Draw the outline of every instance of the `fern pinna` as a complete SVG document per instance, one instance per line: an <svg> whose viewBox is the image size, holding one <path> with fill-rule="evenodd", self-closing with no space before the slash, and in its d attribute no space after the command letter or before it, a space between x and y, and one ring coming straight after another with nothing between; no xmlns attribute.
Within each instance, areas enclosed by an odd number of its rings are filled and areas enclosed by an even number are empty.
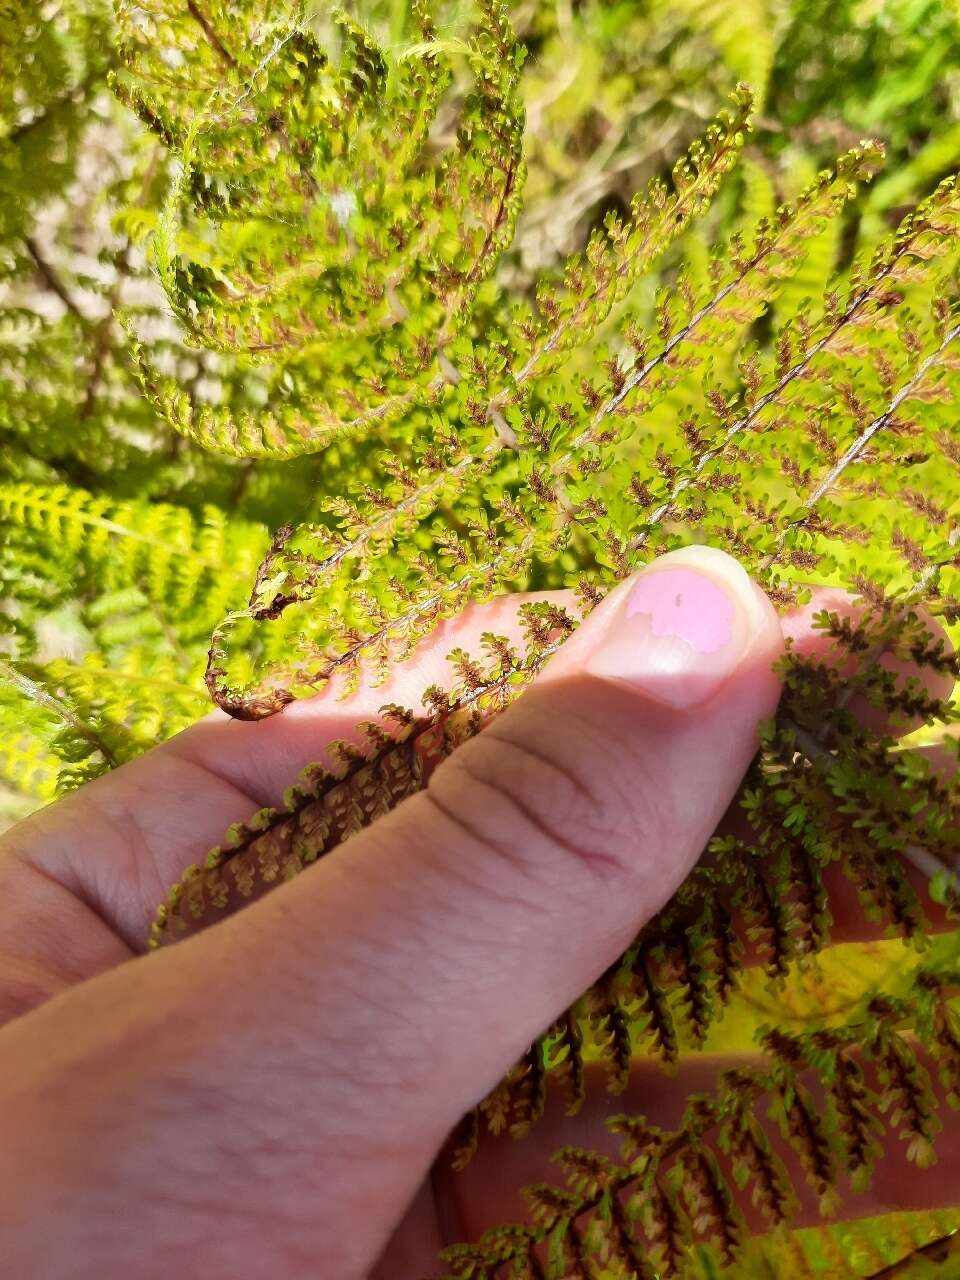
<svg viewBox="0 0 960 1280"><path fill-rule="evenodd" d="M566 1182L529 1188L530 1219L449 1251L447 1269L460 1278L671 1276L709 1265L746 1266L751 1235L790 1224L804 1178L825 1214L853 1213L889 1128L922 1168L934 1158L940 1106L960 1097L957 1015L957 769L951 691L959 669L950 639L958 622L957 270L960 190L948 176L882 236L868 185L885 162L881 144L861 140L779 203L750 139L755 96L744 86L676 163L595 226L581 250L531 284L511 247L524 215L524 55L502 4L485 0L457 34L417 3L392 47L342 10L307 18L295 4L116 2L114 61L89 73L109 85L135 162L113 178L114 241L108 281L63 280L24 224L3 232L19 244L12 278L39 272L62 304L53 320L9 308L0 317L28 345L4 357L4 429L12 448L0 479L0 509L13 534L0 562L11 640L0 667L13 715L35 718L37 793L76 783L200 714L202 687L234 717L260 719L332 683L347 697L364 671L382 677L465 604L513 590L573 587L569 607L534 600L521 607L522 642L487 633L480 653L452 652L450 687L430 689L420 711L392 705L289 787L282 804L239 824L173 888L151 931L154 946L206 925L304 868L423 785L432 767L515 698L610 585L655 556L694 540L731 550L783 610L814 609L824 645L787 651L783 699L744 785L740 806L671 903L464 1121L455 1160L464 1166L486 1135L526 1136L557 1089L575 1112L602 1066L610 1093L623 1093L639 1060L657 1057L670 1069L717 1040L760 976L783 998L830 953L838 888L847 883L896 965L868 972L850 1008L809 1010L801 1027L758 1027L757 1054L690 1103L671 1132L632 1114L609 1118L621 1155L566 1149L557 1154ZM81 656L46 658L40 621L62 609L93 643ZM80 393L48 374L41 400L27 397L24 373L69 350L86 375ZM72 452L53 428L31 436L8 407L89 424ZM23 734L4 745L11 773L31 751ZM741 163L742 201L715 216ZM763 1124L769 1112L793 1155L787 1161ZM38 93L56 127L55 76Z"/></svg>

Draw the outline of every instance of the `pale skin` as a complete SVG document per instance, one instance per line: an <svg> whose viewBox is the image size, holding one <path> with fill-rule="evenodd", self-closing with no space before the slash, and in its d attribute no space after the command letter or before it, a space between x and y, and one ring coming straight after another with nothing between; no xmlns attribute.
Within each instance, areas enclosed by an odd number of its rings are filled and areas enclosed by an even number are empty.
<svg viewBox="0 0 960 1280"><path fill-rule="evenodd" d="M389 700L416 707L427 684L450 680L444 655L457 645L475 653L484 630L519 637L516 596L473 608L441 628L386 685L337 702L334 688L261 724L241 724L218 714L12 829L0 842L0 1246L11 1275L41 1279L186 1274L217 1280L289 1277L414 1280L432 1273L438 1249L521 1213L520 1185L550 1176L547 1156L566 1141L597 1145L604 1111L636 1109L663 1125L676 1119L690 1088L705 1088L727 1061L695 1059L670 1081L653 1065L639 1067L627 1098L608 1099L599 1085L581 1116L568 1120L555 1099L534 1135L522 1143L487 1141L465 1174L453 1174L442 1148L458 1118L488 1092L534 1038L613 960L686 875L730 805L754 750L756 723L774 710L780 690L771 669L788 633L810 651L823 643L809 626L814 606L847 607L835 591L783 619L751 585L749 646L735 669L694 709L672 709L617 676L590 674L591 651L615 626L625 584L563 646L533 690L433 774L429 787L299 877L224 922L170 948L144 955L149 922L168 885L235 821L278 797L299 769ZM884 1159L876 1185L849 1212L951 1203L960 1184L960 1146L946 1132L935 1177L910 1176L899 1152ZM836 883L835 939L868 937L848 885Z"/></svg>

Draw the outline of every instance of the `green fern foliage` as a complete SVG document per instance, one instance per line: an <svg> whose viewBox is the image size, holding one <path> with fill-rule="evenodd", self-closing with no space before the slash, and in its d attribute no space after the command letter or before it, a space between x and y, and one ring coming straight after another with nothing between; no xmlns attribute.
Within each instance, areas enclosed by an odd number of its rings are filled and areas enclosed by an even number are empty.
<svg viewBox="0 0 960 1280"><path fill-rule="evenodd" d="M174 5L143 26L140 7L119 11L125 73L115 78L117 91L180 159L180 172L163 211L153 252L164 291L189 340L210 350L270 365L264 381L265 405L237 417L196 400L152 372L141 349L138 355L142 384L154 408L179 431L205 445L245 455L285 456L321 448L331 433L373 431L437 397L452 374L445 350L455 340L513 227L523 180L522 121L516 90L522 56L497 5L490 3L463 49L468 77L450 147L431 148L431 128L452 71L427 15L414 5L415 43L391 69L371 37L341 10L332 15L342 44L339 61L331 63L311 33L289 13L243 32L226 11L201 18ZM171 48L180 56L176 71L168 66ZM202 217L204 234L187 219Z"/></svg>
<svg viewBox="0 0 960 1280"><path fill-rule="evenodd" d="M733 1048L745 1056L668 1131L636 1113L609 1117L621 1154L559 1151L560 1180L528 1189L529 1219L447 1251L449 1274L474 1280L842 1274L955 1259L950 1215L818 1231L792 1232L799 1195L812 1193L825 1217L850 1215L891 1140L923 1171L935 1159L944 1110L960 1097L957 711L960 505L960 185L957 12L935 0L728 6L712 3L473 5L458 13L420 3L311 11L293 1L52 0L39 9L12 1L0 10L0 815L14 817L134 757L216 706L241 720L266 717L334 682L342 694L386 676L448 617L505 591L569 590L564 603L527 602L519 641L488 633L476 653L451 652L449 677L416 712L390 703L203 857L186 869L155 917L151 945L174 943L301 872L424 785L433 767L509 705L612 585L656 556L696 540L731 551L783 611L809 607L814 587L845 588L815 615L823 657L790 646L782 664L783 698L728 820L670 903L463 1121L456 1163L485 1143L529 1135L557 1092L572 1115L605 1083L615 1098L653 1061L674 1072L702 1050ZM836 903L845 890L882 941L887 967L867 957L843 1011L821 996L791 1019L791 1001L837 951Z"/></svg>
<svg viewBox="0 0 960 1280"><path fill-rule="evenodd" d="M960 1047L956 1017L945 998L958 979L955 969L918 970L909 1003L876 996L844 1024L792 1036L776 1030L763 1037L770 1064L763 1068L734 1068L721 1077L717 1094L692 1097L677 1129L666 1131L635 1115L611 1115L607 1127L623 1141L619 1162L579 1148L563 1148L555 1155L566 1185L541 1184L526 1190L533 1224L525 1229L493 1229L477 1243L446 1250L450 1276L481 1280L506 1274L508 1264L518 1275L604 1275L649 1277L680 1275L694 1242L707 1241L725 1263L733 1262L747 1232L742 1204L751 1202L770 1228L781 1228L795 1210L790 1173L758 1120L760 1106L767 1103L780 1121L782 1135L826 1214L835 1209L841 1176L854 1190L864 1185L880 1152L879 1139L888 1126L907 1146L909 1156L922 1167L931 1163L938 1124L934 1112L933 1075L955 1091ZM924 1024L931 1052L929 1066L898 1027L907 1022Z"/></svg>
<svg viewBox="0 0 960 1280"><path fill-rule="evenodd" d="M15 651L3 665L5 677L22 696L9 703L10 724L24 714L23 699L34 702L38 737L63 763L57 775L60 790L134 757L156 740L192 723L205 710L200 679L211 625L236 598L255 563L263 537L258 527L226 522L220 508L207 507L197 519L185 508L167 504L111 500L68 485L0 482L0 518L11 534L3 562L11 565L10 589L16 589L19 608L9 623ZM59 636L59 652L46 636L52 611ZM11 759L6 775L14 779L23 767Z"/></svg>

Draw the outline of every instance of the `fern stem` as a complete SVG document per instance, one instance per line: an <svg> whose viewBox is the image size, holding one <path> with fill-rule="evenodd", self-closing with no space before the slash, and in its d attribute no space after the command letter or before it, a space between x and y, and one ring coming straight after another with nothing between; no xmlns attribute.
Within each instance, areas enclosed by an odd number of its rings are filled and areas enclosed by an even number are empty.
<svg viewBox="0 0 960 1280"><path fill-rule="evenodd" d="M225 66L231 69L236 68L237 64L236 58L232 55L222 42L207 16L204 14L195 0L187 0L187 9L190 15L200 27L208 43Z"/></svg>
<svg viewBox="0 0 960 1280"><path fill-rule="evenodd" d="M340 667L354 665L368 648L388 640L391 632L403 629L452 599L463 602L468 598L470 589L475 581L522 564L532 549L534 536L528 534L519 543L505 548L490 560L466 571L444 589L433 592L351 644L341 653L328 657L320 671L315 673L289 672L291 683L303 688L320 689ZM245 712L248 718L260 718L264 714L273 714L294 700L294 695L289 688L273 687L265 702L262 695L243 695L238 699L220 684L221 669L218 665L222 652L223 636L229 626L250 614L249 610L242 610L228 615L216 630L211 642L205 679L213 700L231 715ZM261 705L270 709L260 711Z"/></svg>
<svg viewBox="0 0 960 1280"><path fill-rule="evenodd" d="M85 326L89 321L53 268L46 260L33 237L29 235L25 235L22 240L33 261L38 273L49 290L57 296L69 312L75 316Z"/></svg>
<svg viewBox="0 0 960 1280"><path fill-rule="evenodd" d="M895 1262L869 1274L863 1280L892 1280L896 1277L907 1277L917 1263L923 1262L939 1266L960 1254L960 1229L955 1228L934 1240L919 1246Z"/></svg>
<svg viewBox="0 0 960 1280"><path fill-rule="evenodd" d="M387 532L400 518L413 510L447 482L455 480L484 458L496 456L501 447L500 441L493 441L478 458L472 455L467 455L407 493L397 504L368 524L352 540L347 541L317 564L316 569L292 589L278 595L267 604L256 606L255 602L260 585L269 575L280 553L295 531L294 526L285 526L278 530L269 552L259 567L250 598L250 616L262 620L275 618L290 604L306 599L315 592L321 580L335 570L346 560L361 553L376 535Z"/></svg>
<svg viewBox="0 0 960 1280"><path fill-rule="evenodd" d="M119 763L110 748L97 731L83 720L65 703L0 657L0 677L12 684L33 701L52 713L73 729L100 752L111 769L117 767Z"/></svg>
<svg viewBox="0 0 960 1280"><path fill-rule="evenodd" d="M668 497L653 511L641 530L630 543L631 550L639 550L648 540L651 533L674 509L677 499L695 482L710 463L721 457L733 439L752 427L763 410L776 401L791 384L804 375L811 363L845 327L849 325L873 296L877 288L893 271L910 248L919 232L898 244L895 252L866 287L861 290L823 336L810 346L799 361L781 375L773 387L753 404L747 413L730 425L719 445L701 454L691 472L678 480Z"/></svg>
<svg viewBox="0 0 960 1280"><path fill-rule="evenodd" d="M960 334L960 323L945 333L937 348L924 359L911 377L894 397L886 410L869 424L849 447L808 498L806 504L810 509L830 490L849 465L856 460L873 437L889 424L900 405L913 393L931 367L935 366L943 352Z"/></svg>
<svg viewBox="0 0 960 1280"><path fill-rule="evenodd" d="M784 525L777 537L775 546L758 565L758 572L766 572L776 563L782 553L789 532L802 527L816 506L827 494L846 470L862 453L871 440L893 421L897 409L915 391L931 368L936 366L945 349L960 335L960 323L945 333L937 348L923 360L900 390L894 395L887 408L865 428L823 478L804 502L803 514ZM939 570L936 564L927 569L919 585L923 585Z"/></svg>

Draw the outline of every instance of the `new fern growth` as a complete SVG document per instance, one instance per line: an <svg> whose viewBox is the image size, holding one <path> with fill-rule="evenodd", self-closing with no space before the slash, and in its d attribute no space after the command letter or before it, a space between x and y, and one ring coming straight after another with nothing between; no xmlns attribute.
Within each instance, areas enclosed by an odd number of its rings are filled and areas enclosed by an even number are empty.
<svg viewBox="0 0 960 1280"><path fill-rule="evenodd" d="M347 697L364 671L386 677L447 616L508 590L573 587L577 605L525 604L521 644L488 633L479 653L452 652L450 684L429 690L424 712L393 705L292 783L280 804L241 822L173 887L152 928L153 946L207 925L299 872L424 785L431 768L512 701L613 583L659 554L695 540L730 550L783 610L806 606L817 583L846 588L857 607L820 610L828 658L787 651L783 700L742 789L740 820L721 831L677 895L464 1122L456 1162L466 1164L484 1134L525 1137L557 1088L576 1112L600 1063L616 1095L651 1054L670 1068L723 1035L758 970L782 997L830 953L836 887L849 881L867 918L887 931L895 970L869 970L849 1009L812 1009L800 1029L770 1024L756 1030L762 1061L728 1074L667 1133L634 1114L610 1118L623 1155L560 1151L565 1184L529 1188L530 1219L449 1251L446 1264L458 1278L682 1276L707 1255L736 1268L749 1236L747 1203L782 1234L796 1212L794 1178L759 1122L767 1107L826 1215L842 1212L868 1181L886 1125L921 1168L935 1159L939 1106L960 1100L957 770L952 687L960 668L949 639L960 622L960 436L956 427L960 366L960 185L949 175L874 235L888 207L864 192L885 163L880 141L858 141L778 201L768 156L753 140L755 94L742 84L675 162L597 220L578 251L531 284L513 245L524 237L525 152L524 53L504 4L483 0L457 30L418 2L390 41L342 10L311 16L295 3L117 1L112 17L93 4L63 5L59 35L24 27L26 97L1 99L3 157L44 146L55 190L90 179L55 165L106 130L126 156L103 197L113 212L99 274L81 272L74 228L35 231L43 185L0 221L8 295L0 312L3 546L0 767L38 800L121 762L202 713L205 693L234 717L262 719L331 682ZM112 21L116 49L108 69L88 28ZM746 173L739 203L728 195L739 162ZM30 308L28 280L50 303ZM62 60L76 72L63 98Z"/></svg>

